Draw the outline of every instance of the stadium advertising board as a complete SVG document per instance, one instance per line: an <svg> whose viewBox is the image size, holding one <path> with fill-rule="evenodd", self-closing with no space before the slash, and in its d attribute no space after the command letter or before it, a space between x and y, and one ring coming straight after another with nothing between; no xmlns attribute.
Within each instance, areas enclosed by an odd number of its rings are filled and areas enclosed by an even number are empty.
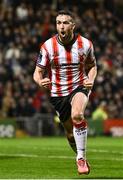
<svg viewBox="0 0 123 180"><path fill-rule="evenodd" d="M6 119L2 118L0 120L0 138L4 138L5 137L10 138L15 137L16 127L16 123L15 119L8 119L10 118Z"/></svg>
<svg viewBox="0 0 123 180"><path fill-rule="evenodd" d="M123 119L107 119L109 120L105 120L104 123L104 134L107 135L111 135L117 137L123 136Z"/></svg>

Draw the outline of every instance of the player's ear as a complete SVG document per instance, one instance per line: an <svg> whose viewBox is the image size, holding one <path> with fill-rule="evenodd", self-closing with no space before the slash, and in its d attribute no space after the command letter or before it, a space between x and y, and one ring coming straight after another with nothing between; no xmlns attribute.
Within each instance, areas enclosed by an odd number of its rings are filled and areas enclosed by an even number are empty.
<svg viewBox="0 0 123 180"><path fill-rule="evenodd" d="M74 22L72 28L74 31L75 27L75 23Z"/></svg>

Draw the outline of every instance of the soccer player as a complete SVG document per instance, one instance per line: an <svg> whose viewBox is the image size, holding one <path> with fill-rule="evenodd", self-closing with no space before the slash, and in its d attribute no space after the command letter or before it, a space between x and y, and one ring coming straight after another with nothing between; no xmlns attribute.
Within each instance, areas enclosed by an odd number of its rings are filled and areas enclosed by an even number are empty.
<svg viewBox="0 0 123 180"><path fill-rule="evenodd" d="M58 34L57 34L49 39L41 46L39 55L35 69L33 77L35 82L41 87L45 89L50 88L51 96L51 102L55 108L59 115L60 120L64 127L68 141L72 148L76 153L76 161L79 174L89 174L90 170L90 166L86 159L86 154L87 132L87 122L84 117L84 113L94 82L97 72L96 62L94 54L93 45L91 41L78 34L74 33L75 27L75 20L73 15L68 11L60 10L56 17L56 27ZM47 71L49 71L50 77L44 77L44 73L46 69L51 69Z"/></svg>

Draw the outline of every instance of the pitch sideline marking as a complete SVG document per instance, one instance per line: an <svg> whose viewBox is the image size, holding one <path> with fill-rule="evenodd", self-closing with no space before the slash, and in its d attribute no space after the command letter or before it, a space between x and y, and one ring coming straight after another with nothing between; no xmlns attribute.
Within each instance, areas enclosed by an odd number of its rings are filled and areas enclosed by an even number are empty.
<svg viewBox="0 0 123 180"><path fill-rule="evenodd" d="M47 156L43 156L31 154L30 155L28 154L6 154L2 153L4 154L0 153L0 157L6 156L7 157L16 157L31 158L44 158L55 159L53 158L62 159L75 159L75 157L71 156L57 156L51 155ZM123 158L111 158L109 159L105 158L105 160L109 160L114 161L114 160L119 161L123 161ZM88 158L91 159L98 159L96 160L100 159L99 160L103 159L104 161L104 158Z"/></svg>
<svg viewBox="0 0 123 180"><path fill-rule="evenodd" d="M58 156L52 155L46 156L42 156L34 154L10 154L0 153L0 157L6 156L7 157L18 157L33 158L47 158L52 159L56 158L61 159L75 159L75 157L71 156ZM123 155L123 152L114 151L102 150L92 149L87 151L91 152L106 153L119 154ZM123 161L123 158L109 158L111 159L107 159L105 160L110 160ZM92 159L102 159L100 158L89 158Z"/></svg>

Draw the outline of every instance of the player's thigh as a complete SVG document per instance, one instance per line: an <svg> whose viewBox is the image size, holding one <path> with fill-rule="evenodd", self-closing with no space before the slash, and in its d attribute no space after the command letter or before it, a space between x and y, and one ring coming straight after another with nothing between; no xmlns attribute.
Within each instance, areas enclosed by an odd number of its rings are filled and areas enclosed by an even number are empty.
<svg viewBox="0 0 123 180"><path fill-rule="evenodd" d="M71 113L72 119L75 115L82 114L84 115L84 112L88 102L88 98L85 94L81 92L77 92L73 97L71 101L71 107L72 105L71 111Z"/></svg>

